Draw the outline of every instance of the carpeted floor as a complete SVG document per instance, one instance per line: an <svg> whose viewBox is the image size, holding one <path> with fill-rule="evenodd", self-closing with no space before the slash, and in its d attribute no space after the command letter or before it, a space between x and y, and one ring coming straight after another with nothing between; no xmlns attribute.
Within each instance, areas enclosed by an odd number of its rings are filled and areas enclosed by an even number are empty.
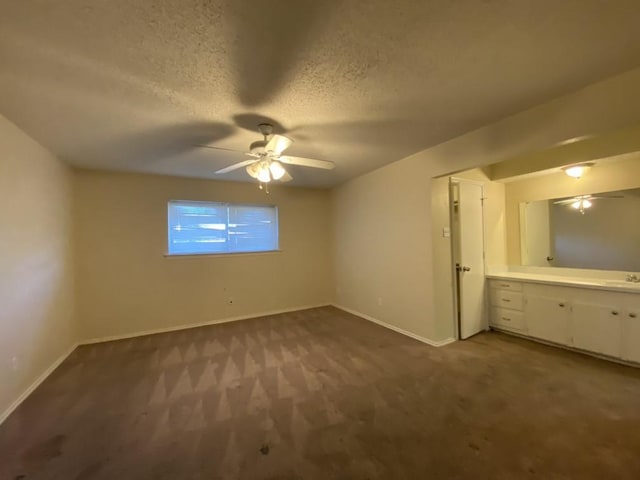
<svg viewBox="0 0 640 480"><path fill-rule="evenodd" d="M615 364L490 332L441 348L431 347L330 307L78 348L0 427L0 479L63 479L178 480L212 479L636 479L640 478L640 370Z"/></svg>

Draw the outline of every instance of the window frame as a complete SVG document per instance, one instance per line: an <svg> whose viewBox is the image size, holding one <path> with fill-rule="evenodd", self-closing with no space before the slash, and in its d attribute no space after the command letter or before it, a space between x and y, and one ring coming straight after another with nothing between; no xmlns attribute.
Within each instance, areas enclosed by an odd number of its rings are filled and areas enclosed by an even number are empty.
<svg viewBox="0 0 640 480"><path fill-rule="evenodd" d="M166 238L166 250L165 257L192 257L213 256L217 257L226 256L249 255L257 255L277 253L282 251L280 248L280 228L279 209L277 205L271 204L243 203L217 201L195 200L181 200L169 199L166 204L167 211L166 224L167 237ZM270 208L274 210L276 227L275 234L275 249L261 250L228 251L220 252L200 252L178 253L171 253L170 249L171 233L171 219L170 212L172 203L177 204L194 204L211 205L217 207L224 206L227 210L226 232L229 228L229 208L236 207L241 207Z"/></svg>

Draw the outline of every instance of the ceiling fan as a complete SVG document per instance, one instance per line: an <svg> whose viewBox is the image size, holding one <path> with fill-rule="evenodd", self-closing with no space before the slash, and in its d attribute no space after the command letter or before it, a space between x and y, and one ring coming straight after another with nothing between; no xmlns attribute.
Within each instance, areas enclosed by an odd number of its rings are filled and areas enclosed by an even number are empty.
<svg viewBox="0 0 640 480"><path fill-rule="evenodd" d="M593 204L593 200L607 198L624 198L624 195L581 195L574 197L570 198L553 202L554 204L563 205L571 205L571 207L577 210L582 214L586 211L584 210L590 208Z"/></svg>
<svg viewBox="0 0 640 480"><path fill-rule="evenodd" d="M260 182L260 188L272 181L279 181L286 182L293 179L282 164L303 166L330 170L336 166L330 161L291 156L282 154L294 141L284 135L273 134L273 125L266 123L262 123L257 126L259 131L265 139L256 141L250 144L248 152L205 145L197 145L200 147L226 151L247 155L251 158L242 161L216 171L215 175L221 175L244 167L249 175Z"/></svg>

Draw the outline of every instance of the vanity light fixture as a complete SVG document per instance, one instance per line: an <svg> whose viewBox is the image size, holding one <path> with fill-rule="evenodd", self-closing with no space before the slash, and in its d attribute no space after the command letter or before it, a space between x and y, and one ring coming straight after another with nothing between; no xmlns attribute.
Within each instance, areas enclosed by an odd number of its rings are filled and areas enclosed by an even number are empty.
<svg viewBox="0 0 640 480"><path fill-rule="evenodd" d="M593 163L583 163L569 166L563 168L564 172L569 176L574 178L579 179L593 166Z"/></svg>

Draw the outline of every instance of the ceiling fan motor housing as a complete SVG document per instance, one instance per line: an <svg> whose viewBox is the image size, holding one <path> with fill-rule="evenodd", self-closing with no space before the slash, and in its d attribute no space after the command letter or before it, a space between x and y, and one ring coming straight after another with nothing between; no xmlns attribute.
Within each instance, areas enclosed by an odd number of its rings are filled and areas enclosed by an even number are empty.
<svg viewBox="0 0 640 480"><path fill-rule="evenodd" d="M273 132L273 125L272 125L268 123L261 123L257 126L261 134L266 137L270 136Z"/></svg>

